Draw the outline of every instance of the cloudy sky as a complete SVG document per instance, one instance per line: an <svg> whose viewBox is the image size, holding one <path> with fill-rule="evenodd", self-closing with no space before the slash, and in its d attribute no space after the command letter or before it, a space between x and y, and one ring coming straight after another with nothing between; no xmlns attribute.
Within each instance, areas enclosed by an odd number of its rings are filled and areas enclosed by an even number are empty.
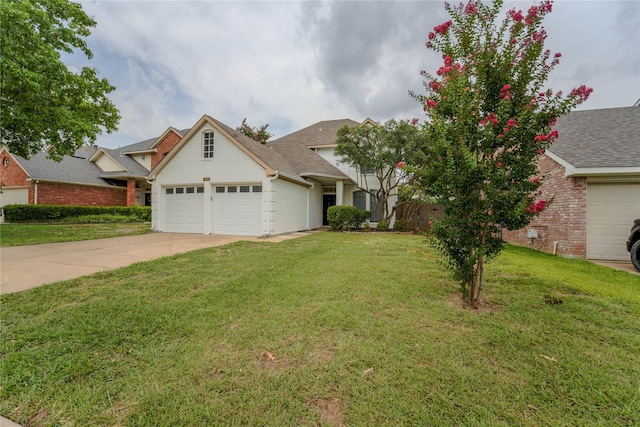
<svg viewBox="0 0 640 427"><path fill-rule="evenodd" d="M110 96L122 115L118 133L98 137L98 145L114 148L159 135L168 127L189 128L205 113L236 128L246 116L250 125L269 123L269 129L277 138L321 120L348 118L360 121L368 117L377 120L423 117L422 108L407 95L409 90L422 91L421 69L434 72L442 61L424 47L428 31L448 18L442 1L348 1L333 2L302 1L80 1L86 13L98 22L87 42L95 57L89 63L81 55L65 56L64 60L70 67L93 66L117 88ZM567 92L582 84L594 87L594 94L580 109L593 109L630 106L640 98L640 1L583 1L557 0L544 23L548 33L546 47L563 55L549 82L549 87ZM525 10L538 2L516 1L505 5Z"/></svg>

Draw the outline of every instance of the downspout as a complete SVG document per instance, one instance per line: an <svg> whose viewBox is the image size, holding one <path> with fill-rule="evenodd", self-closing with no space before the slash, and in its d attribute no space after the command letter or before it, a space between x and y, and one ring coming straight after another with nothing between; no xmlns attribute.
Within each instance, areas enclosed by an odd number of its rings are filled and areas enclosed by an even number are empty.
<svg viewBox="0 0 640 427"><path fill-rule="evenodd" d="M157 210L155 216L154 214L155 209L156 211L156 206L157 204L154 195L154 188L155 190L154 181L156 180L152 179L150 180L145 177L146 182L151 185L151 208L152 212L151 225L151 229L153 230L157 230Z"/></svg>
<svg viewBox="0 0 640 427"><path fill-rule="evenodd" d="M34 205L37 205L38 203L38 186L39 180L35 180L37 181L34 181Z"/></svg>
<svg viewBox="0 0 640 427"><path fill-rule="evenodd" d="M312 185L308 188L307 199L307 230L310 230L310 209L311 191L314 189L315 185L313 182L310 181L308 182Z"/></svg>
<svg viewBox="0 0 640 427"><path fill-rule="evenodd" d="M276 170L274 176L269 179L269 195L268 216L267 232L266 234L267 238L271 233L272 209L272 185L273 181L279 178L279 171Z"/></svg>

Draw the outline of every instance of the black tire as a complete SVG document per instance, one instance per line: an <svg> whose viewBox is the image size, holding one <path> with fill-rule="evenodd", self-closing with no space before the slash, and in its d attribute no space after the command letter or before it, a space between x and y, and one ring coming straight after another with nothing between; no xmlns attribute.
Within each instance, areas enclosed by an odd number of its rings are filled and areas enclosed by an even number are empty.
<svg viewBox="0 0 640 427"><path fill-rule="evenodd" d="M640 240L638 240L632 245L630 253L631 262L637 271L640 271Z"/></svg>

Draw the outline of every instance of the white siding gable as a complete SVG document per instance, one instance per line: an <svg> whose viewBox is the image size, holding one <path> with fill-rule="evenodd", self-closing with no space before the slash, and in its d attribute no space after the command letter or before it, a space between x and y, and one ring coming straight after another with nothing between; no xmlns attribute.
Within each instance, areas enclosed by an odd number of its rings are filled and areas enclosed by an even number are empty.
<svg viewBox="0 0 640 427"><path fill-rule="evenodd" d="M107 172L124 171L125 169L106 154L101 154L95 161L95 163L102 171Z"/></svg>
<svg viewBox="0 0 640 427"><path fill-rule="evenodd" d="M262 182L266 179L266 173L263 167L258 164L231 141L207 123L187 141L171 160L159 173L156 179L160 185L166 185L180 183L193 183L202 182L205 177L209 178L211 183ZM203 136L204 132L214 132L214 149L213 158L203 158Z"/></svg>

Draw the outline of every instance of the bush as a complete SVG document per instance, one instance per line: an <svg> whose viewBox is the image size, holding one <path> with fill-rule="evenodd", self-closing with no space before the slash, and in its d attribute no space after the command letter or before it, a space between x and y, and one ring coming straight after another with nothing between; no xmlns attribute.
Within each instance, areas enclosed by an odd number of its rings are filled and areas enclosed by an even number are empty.
<svg viewBox="0 0 640 427"><path fill-rule="evenodd" d="M343 231L360 228L364 222L370 217L370 212L358 209L353 206L331 206L327 212L327 220L333 231Z"/></svg>
<svg viewBox="0 0 640 427"><path fill-rule="evenodd" d="M389 229L389 225L387 221L379 221L376 226L376 231L388 231Z"/></svg>
<svg viewBox="0 0 640 427"><path fill-rule="evenodd" d="M119 223L123 223L140 222L138 218L132 216L128 216L117 214L100 214L98 215L86 215L75 217L67 217L60 221L65 223L86 224L96 224Z"/></svg>
<svg viewBox="0 0 640 427"><path fill-rule="evenodd" d="M409 223L407 219L401 218L403 219L400 219L396 220L393 226L393 230L399 232L406 232L408 228Z"/></svg>
<svg viewBox="0 0 640 427"><path fill-rule="evenodd" d="M64 222L75 222L67 218L74 218L86 216L106 215L117 216L123 216L131 218L131 222L147 222L151 221L151 207L133 206L129 207L123 206L112 206L108 207L92 206L52 205L39 205L18 204L14 205L8 205L4 207L5 222L43 223Z"/></svg>

